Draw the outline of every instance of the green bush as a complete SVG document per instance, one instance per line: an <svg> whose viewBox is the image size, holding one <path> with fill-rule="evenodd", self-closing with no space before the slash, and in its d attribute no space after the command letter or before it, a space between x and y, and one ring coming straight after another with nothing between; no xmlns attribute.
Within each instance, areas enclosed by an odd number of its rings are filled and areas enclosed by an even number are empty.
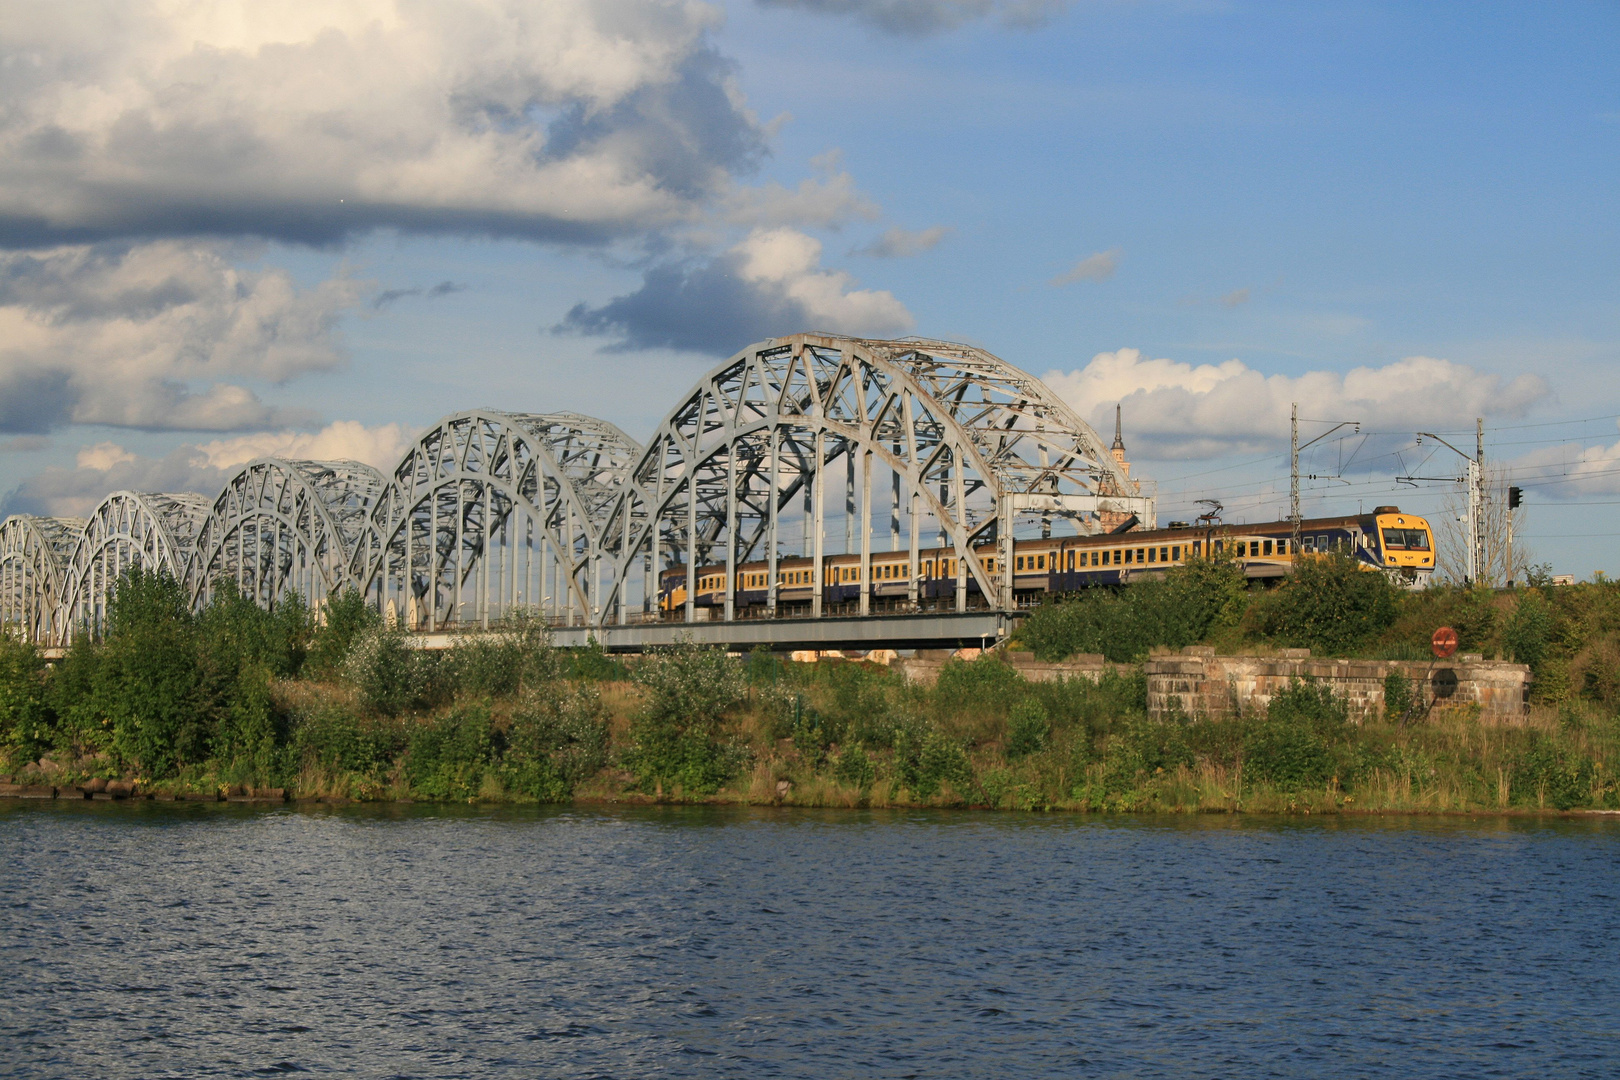
<svg viewBox="0 0 1620 1080"><path fill-rule="evenodd" d="M519 617L492 633L469 636L458 641L442 661L444 689L449 695L488 699L515 695L520 689L544 686L561 677L566 663L551 644L549 628L537 620Z"/></svg>
<svg viewBox="0 0 1620 1080"><path fill-rule="evenodd" d="M109 604L106 637L94 668L93 696L99 710L110 723L112 746L118 757L152 778L167 777L182 765L199 764L207 759L214 708L206 692L195 624L182 585L166 573L145 571L137 565L120 577Z"/></svg>
<svg viewBox="0 0 1620 1080"><path fill-rule="evenodd" d="M1502 645L1515 661L1529 665L1534 673L1539 670L1547 658L1552 642L1554 630L1554 615L1551 607L1537 590L1530 589L1520 593L1513 611L1502 630Z"/></svg>
<svg viewBox="0 0 1620 1080"><path fill-rule="evenodd" d="M215 583L209 603L197 617L197 635L205 667L210 675L230 682L245 663L263 667L274 677L290 678L300 674L314 627L306 604L296 592L281 597L269 611L258 606L252 598L241 593L234 579L220 578Z"/></svg>
<svg viewBox="0 0 1620 1080"><path fill-rule="evenodd" d="M1332 744L1344 737L1348 722L1347 706L1326 685L1307 680L1293 680L1288 687L1273 696L1264 719L1248 728L1241 745L1245 777L1292 790L1324 786L1336 772Z"/></svg>
<svg viewBox="0 0 1620 1080"><path fill-rule="evenodd" d="M1399 668L1393 668L1386 673L1384 681L1384 715L1387 721L1395 721L1405 716L1413 702L1414 690L1413 682Z"/></svg>
<svg viewBox="0 0 1620 1080"><path fill-rule="evenodd" d="M1591 799L1598 772L1596 764L1589 756L1565 745L1557 736L1539 732L1532 732L1529 744L1512 765L1512 790L1524 801L1547 805L1559 810L1567 810L1584 805Z"/></svg>
<svg viewBox="0 0 1620 1080"><path fill-rule="evenodd" d="M1250 608L1250 626L1256 633L1286 646L1305 647L1322 654L1338 654L1366 645L1392 625L1398 614L1396 589L1383 573L1363 570L1355 560L1345 555L1332 554L1301 559L1292 576Z"/></svg>
<svg viewBox="0 0 1620 1080"><path fill-rule="evenodd" d="M328 704L298 719L292 730L292 746L298 761L332 772L377 775L385 771L405 744L397 724L360 716L336 704Z"/></svg>
<svg viewBox="0 0 1620 1080"><path fill-rule="evenodd" d="M558 682L530 692L513 715L505 736L506 747L502 759L502 778L508 790L542 801L557 801L569 798L578 784L600 770L606 762L608 730L599 694L593 686Z"/></svg>
<svg viewBox="0 0 1620 1080"><path fill-rule="evenodd" d="M929 798L938 793L944 783L949 783L959 795L967 795L972 786L973 772L963 747L932 725L914 721L900 727L894 737L894 764L896 775L903 786L919 798Z"/></svg>
<svg viewBox="0 0 1620 1080"><path fill-rule="evenodd" d="M578 680L597 682L609 682L626 680L628 672L624 665L609 655L593 636L585 647L564 650L566 657L564 664L567 677Z"/></svg>
<svg viewBox="0 0 1620 1080"><path fill-rule="evenodd" d="M739 767L743 756L735 745L721 740L723 716L742 701L747 687L741 663L721 650L686 643L648 655L633 674L646 694L644 705L633 721L627 762L644 784L678 784L688 792L701 794L716 791Z"/></svg>
<svg viewBox="0 0 1620 1080"><path fill-rule="evenodd" d="M492 721L489 709L481 704L459 707L438 718L411 726L405 758L405 773L413 791L427 798L442 800L467 800L476 797L494 753Z"/></svg>
<svg viewBox="0 0 1620 1080"><path fill-rule="evenodd" d="M0 744L25 760L34 760L52 748L55 738L55 717L48 700L46 664L33 645L0 633Z"/></svg>
<svg viewBox="0 0 1620 1080"><path fill-rule="evenodd" d="M1142 660L1154 647L1180 647L1198 642L1221 627L1237 625L1248 602L1242 570L1235 562L1222 559L1193 559L1164 573L1163 577L1134 583L1122 589L1096 588L1045 603L1030 614L1020 632L1039 660L1056 661L1080 653L1098 653L1117 663Z"/></svg>
<svg viewBox="0 0 1620 1080"><path fill-rule="evenodd" d="M969 662L953 659L943 665L934 688L933 697L940 714L972 716L976 718L1005 717L1016 703L1025 697L1029 686L1019 673L997 655L987 654Z"/></svg>
<svg viewBox="0 0 1620 1080"><path fill-rule="evenodd" d="M351 649L358 640L381 623L381 617L367 605L363 595L352 587L329 598L320 624L315 630L308 651L307 662L315 677L328 679L340 676L346 667Z"/></svg>
<svg viewBox="0 0 1620 1080"><path fill-rule="evenodd" d="M345 670L365 708L385 716L395 716L408 710L429 707L443 695L439 677L440 657L409 646L403 631L383 625L380 620L359 636L348 650Z"/></svg>
<svg viewBox="0 0 1620 1080"><path fill-rule="evenodd" d="M1045 706L1038 700L1026 700L1014 706L1008 724L1008 732L1004 755L1010 760L1041 752L1045 747L1051 731L1051 725Z"/></svg>
<svg viewBox="0 0 1620 1080"><path fill-rule="evenodd" d="M876 773L874 763L861 747L857 745L848 747L840 754L834 769L834 776L840 783L864 789L870 787L874 782Z"/></svg>

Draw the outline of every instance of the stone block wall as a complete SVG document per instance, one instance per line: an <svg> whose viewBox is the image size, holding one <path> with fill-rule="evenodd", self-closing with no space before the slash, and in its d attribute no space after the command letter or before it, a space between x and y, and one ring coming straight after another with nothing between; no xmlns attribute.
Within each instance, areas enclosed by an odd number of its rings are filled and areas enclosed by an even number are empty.
<svg viewBox="0 0 1620 1080"><path fill-rule="evenodd" d="M1079 654L1061 662L1051 663L1038 662L1029 652L1008 650L1001 653L1001 658L1028 681L1041 682L1082 677L1096 681L1100 679L1104 671L1127 665L1116 665L1106 661L1101 654ZM918 650L915 656L896 659L890 665L900 671L910 681L932 686L937 679L940 671L951 659L973 660L981 653L978 649L956 650Z"/></svg>
<svg viewBox="0 0 1620 1080"><path fill-rule="evenodd" d="M1174 714L1178 706L1183 714L1216 718L1230 716L1243 709L1264 710L1273 696L1296 679L1309 678L1326 684L1347 703L1353 720L1382 714L1384 707L1384 679L1391 669L1400 670L1435 708L1459 705L1478 705L1482 719L1514 723L1526 714L1530 673L1526 665L1492 661L1471 653L1432 663L1311 658L1309 650L1282 650L1275 656L1217 656L1212 648L1195 646L1176 654L1154 656L1145 663L1150 715L1163 718Z"/></svg>

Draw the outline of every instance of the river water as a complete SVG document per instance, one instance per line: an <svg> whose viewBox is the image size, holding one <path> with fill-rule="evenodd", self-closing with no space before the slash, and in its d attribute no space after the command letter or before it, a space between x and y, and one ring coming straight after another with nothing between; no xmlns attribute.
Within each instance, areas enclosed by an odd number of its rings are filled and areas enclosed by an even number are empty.
<svg viewBox="0 0 1620 1080"><path fill-rule="evenodd" d="M273 809L205 805L73 803L0 805L0 1071L9 1076L200 1077L304 1072L373 1077L1531 1077L1620 1075L1620 823L1613 820L1134 818L947 813L650 808L618 810Z"/></svg>

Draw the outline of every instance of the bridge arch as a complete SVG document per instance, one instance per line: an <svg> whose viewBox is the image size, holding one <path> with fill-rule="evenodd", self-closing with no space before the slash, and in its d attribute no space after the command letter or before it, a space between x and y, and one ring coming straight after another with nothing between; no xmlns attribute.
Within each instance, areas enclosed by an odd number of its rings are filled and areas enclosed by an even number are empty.
<svg viewBox="0 0 1620 1080"><path fill-rule="evenodd" d="M80 630L98 634L104 629L107 602L120 574L133 565L166 573L181 582L187 581L194 541L212 506L206 497L193 493L141 493L121 491L108 495L90 514L68 558L57 631L57 644L67 644L71 633Z"/></svg>
<svg viewBox="0 0 1620 1080"><path fill-rule="evenodd" d="M198 531L190 564L189 585L193 606L207 605L220 578L234 579L242 592L266 607L290 591L297 591L311 607L319 608L327 598L350 584L353 555L387 481L379 471L360 462L290 460L271 457L256 459L239 468L226 482Z"/></svg>
<svg viewBox="0 0 1620 1080"><path fill-rule="evenodd" d="M734 566L753 559L767 562L767 611L777 613L776 560L785 553L813 557L811 616L823 613L822 556L834 553L859 556L861 581L869 583L874 521L888 503L888 550L910 549L909 605L918 604L918 554L923 543L950 549L956 577L950 590L958 610L965 609L970 584L998 607L1012 606L1011 540L1020 529L1049 535L1054 521L1066 521L1078 534L1101 531L1102 514L1127 510L1151 520L1151 501L1134 497L1128 480L1094 429L1038 380L982 349L924 338L885 341L806 333L755 343L710 371L665 419L631 472L605 532L615 557L614 603L623 622L638 590L643 611L652 607L658 567L687 566L686 619L694 619L695 567L708 562L728 567L724 618L735 617ZM841 488L843 537L829 536L827 503ZM1003 549L994 576L975 550L992 539ZM870 590L861 588L858 612L870 613ZM785 518L790 522L797 544L782 530Z"/></svg>
<svg viewBox="0 0 1620 1080"><path fill-rule="evenodd" d="M572 413L527 414L481 409L447 416L421 434L399 463L373 509L351 560L351 573L372 603L413 629L436 630L452 625L488 622L516 609L541 610L569 624L589 621L602 596L602 523L615 505L625 476L642 448L611 423Z"/></svg>
<svg viewBox="0 0 1620 1080"><path fill-rule="evenodd" d="M85 524L83 519L12 515L0 524L0 628L29 642L41 645L52 644L58 638L57 623L67 563Z"/></svg>

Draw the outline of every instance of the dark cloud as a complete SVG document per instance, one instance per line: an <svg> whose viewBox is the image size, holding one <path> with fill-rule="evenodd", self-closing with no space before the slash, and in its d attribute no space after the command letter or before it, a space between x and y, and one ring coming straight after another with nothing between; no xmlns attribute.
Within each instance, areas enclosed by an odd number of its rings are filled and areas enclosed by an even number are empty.
<svg viewBox="0 0 1620 1080"><path fill-rule="evenodd" d="M595 308L580 302L551 331L618 338L609 351L666 348L725 357L753 341L810 328L810 314L803 305L769 287L743 280L737 273L738 257L727 255L709 262L669 265L647 270L640 289Z"/></svg>
<svg viewBox="0 0 1620 1080"><path fill-rule="evenodd" d="M125 456L104 468L81 466L75 468L49 467L7 493L0 503L0 516L21 513L49 516L84 516L109 493L120 490L178 492L190 491L212 496L223 486L227 470L212 467L193 447L182 447L159 459Z"/></svg>
<svg viewBox="0 0 1620 1080"><path fill-rule="evenodd" d="M401 299L412 296L422 296L432 299L467 290L466 284L446 280L426 289L418 287L385 290L373 300L371 306L376 310L380 310Z"/></svg>
<svg viewBox="0 0 1620 1080"><path fill-rule="evenodd" d="M758 229L734 248L713 259L656 266L645 273L640 289L595 308L579 303L551 331L619 338L610 350L666 348L723 356L760 339L813 329L881 337L910 329L913 321L903 305L888 292L856 289L849 274L820 267L821 244L794 229Z"/></svg>
<svg viewBox="0 0 1620 1080"><path fill-rule="evenodd" d="M79 394L70 386L69 374L64 371L16 372L0 375L0 433L19 434L43 434L69 421Z"/></svg>

